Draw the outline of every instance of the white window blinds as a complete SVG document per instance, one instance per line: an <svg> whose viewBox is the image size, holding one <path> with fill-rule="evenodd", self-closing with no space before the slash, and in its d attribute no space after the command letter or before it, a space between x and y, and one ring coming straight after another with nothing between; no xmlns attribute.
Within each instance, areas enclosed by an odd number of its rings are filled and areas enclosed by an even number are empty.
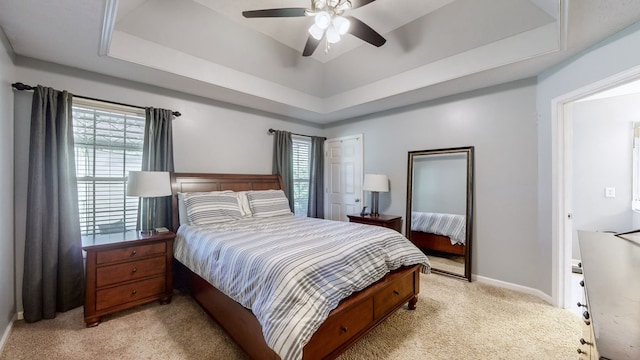
<svg viewBox="0 0 640 360"><path fill-rule="evenodd" d="M144 110L134 108L115 106L99 102L74 99L73 114L76 172L77 176L80 222L82 235L102 234L135 230L136 226L138 198L125 196L127 171L141 169L145 119Z"/></svg>
<svg viewBox="0 0 640 360"><path fill-rule="evenodd" d="M309 195L310 169L310 158L311 142L309 138L296 136L292 138L293 146L293 165L294 199L294 213L298 216L307 216L308 200Z"/></svg>

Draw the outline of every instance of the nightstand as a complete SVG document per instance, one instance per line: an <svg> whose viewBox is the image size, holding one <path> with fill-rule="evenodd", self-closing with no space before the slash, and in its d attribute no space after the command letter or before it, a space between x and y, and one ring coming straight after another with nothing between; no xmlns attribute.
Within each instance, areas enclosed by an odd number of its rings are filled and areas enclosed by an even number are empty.
<svg viewBox="0 0 640 360"><path fill-rule="evenodd" d="M354 214L352 215L347 215L350 222L352 222L377 226L385 227L401 232L402 224L402 216L388 215L381 214L377 216L367 215L362 216L358 214Z"/></svg>
<svg viewBox="0 0 640 360"><path fill-rule="evenodd" d="M135 231L83 237L83 248L86 252L86 281L84 315L86 326L90 327L98 325L102 316L133 307L142 304L157 300L162 304L168 304L171 300L173 292L172 267L174 232L155 233L151 235L142 235Z"/></svg>

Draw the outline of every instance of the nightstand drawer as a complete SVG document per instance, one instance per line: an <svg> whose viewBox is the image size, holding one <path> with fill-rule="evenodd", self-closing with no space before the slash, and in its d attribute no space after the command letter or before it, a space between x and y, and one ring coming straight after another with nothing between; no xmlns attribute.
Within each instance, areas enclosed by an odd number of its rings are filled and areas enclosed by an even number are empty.
<svg viewBox="0 0 640 360"><path fill-rule="evenodd" d="M166 265L166 256L157 256L152 258L113 265L101 267L97 268L96 285L97 287L129 281L142 278L153 275L164 274Z"/></svg>
<svg viewBox="0 0 640 360"><path fill-rule="evenodd" d="M97 255L97 264L101 264L118 261L132 259L157 254L164 254L166 251L166 242L158 242L158 243L122 248L98 252Z"/></svg>
<svg viewBox="0 0 640 360"><path fill-rule="evenodd" d="M96 294L96 310L98 311L126 303L135 301L164 293L166 281L164 276L161 276L153 278L97 291Z"/></svg>
<svg viewBox="0 0 640 360"><path fill-rule="evenodd" d="M386 288L380 293L374 296L374 317L375 319L389 311L391 307L398 303L398 299L411 297L415 294L414 283L414 276L406 276L397 283Z"/></svg>

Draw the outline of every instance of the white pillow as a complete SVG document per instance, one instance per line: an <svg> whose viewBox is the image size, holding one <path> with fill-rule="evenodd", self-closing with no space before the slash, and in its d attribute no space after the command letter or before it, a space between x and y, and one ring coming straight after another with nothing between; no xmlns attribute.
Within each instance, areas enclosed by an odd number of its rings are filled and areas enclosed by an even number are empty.
<svg viewBox="0 0 640 360"><path fill-rule="evenodd" d="M255 217L269 217L288 214L291 214L291 210L289 206L289 203L287 198L282 190L263 190L261 191L248 191L247 196L252 215Z"/></svg>
<svg viewBox="0 0 640 360"><path fill-rule="evenodd" d="M184 203L189 224L197 225L201 225L217 223L236 220L242 216L238 203L237 195L231 191L222 191L220 192L196 193L184 193Z"/></svg>

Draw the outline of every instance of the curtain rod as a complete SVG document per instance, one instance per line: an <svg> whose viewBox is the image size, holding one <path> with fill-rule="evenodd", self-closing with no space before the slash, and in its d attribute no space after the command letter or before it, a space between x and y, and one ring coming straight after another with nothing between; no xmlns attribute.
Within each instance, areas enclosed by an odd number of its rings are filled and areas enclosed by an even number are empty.
<svg viewBox="0 0 640 360"><path fill-rule="evenodd" d="M131 107L141 109L146 109L145 107L116 102L100 99L83 96L77 95L73 95L73 97L89 100L104 102L117 105ZM26 90L34 90L36 87L24 84L20 82L17 82L10 85L14 88L21 91ZM172 111L172 114L177 117L181 117L181 113L177 111Z"/></svg>
<svg viewBox="0 0 640 360"><path fill-rule="evenodd" d="M293 135L305 137L313 137L315 136L301 134L295 133L290 133ZM268 131L269 134L272 134L276 132L277 131L271 128ZM324 138L325 140L327 139L325 138Z"/></svg>

